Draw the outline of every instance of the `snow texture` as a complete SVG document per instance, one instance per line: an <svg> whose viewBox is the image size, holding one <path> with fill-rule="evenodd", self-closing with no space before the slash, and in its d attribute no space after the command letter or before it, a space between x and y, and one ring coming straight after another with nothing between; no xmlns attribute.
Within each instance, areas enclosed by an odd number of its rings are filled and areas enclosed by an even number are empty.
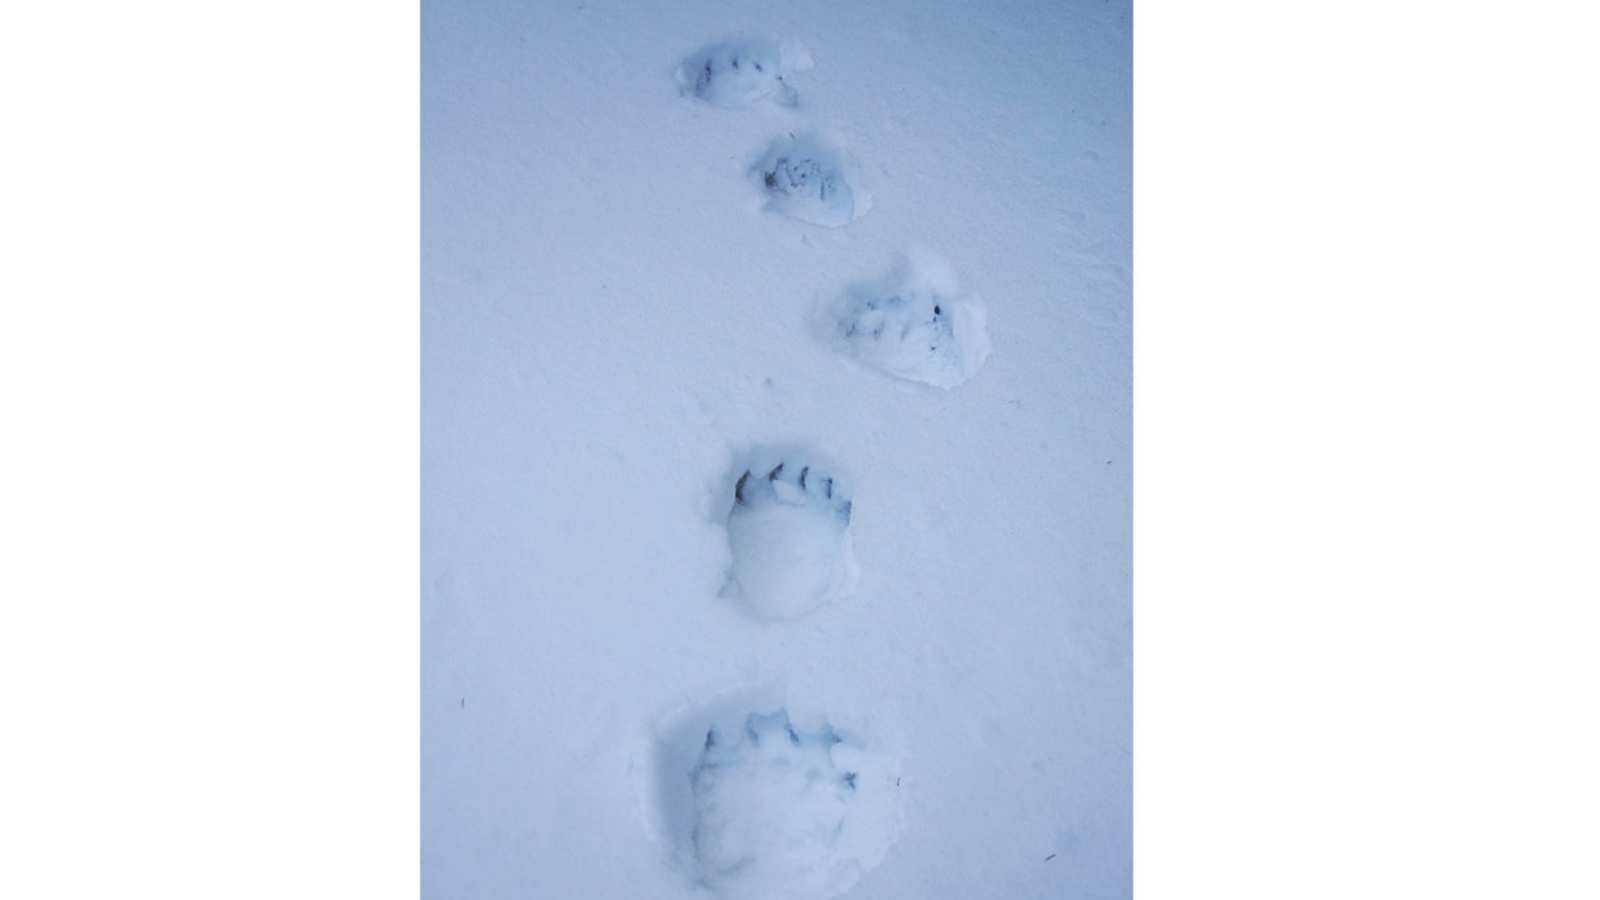
<svg viewBox="0 0 1600 900"><path fill-rule="evenodd" d="M824 310L821 326L824 338L841 352L869 366L896 377L948 389L966 382L976 374L991 353L986 310L978 299L962 295L948 262L924 250L906 254L893 273L878 281L853 286Z"/></svg>
<svg viewBox="0 0 1600 900"><path fill-rule="evenodd" d="M807 133L796 136L784 136L774 141L764 156L752 169L752 174L764 193L767 209L812 224L828 227L841 227L864 215L871 207L871 197L863 187L860 167L846 151L814 134Z"/></svg>
<svg viewBox="0 0 1600 900"><path fill-rule="evenodd" d="M858 577L849 531L852 503L833 475L803 460L787 460L769 468L746 469L735 484L735 501L728 520L729 541L733 556L732 586L751 614L767 621L794 619L850 594Z"/></svg>
<svg viewBox="0 0 1600 900"><path fill-rule="evenodd" d="M802 46L791 42L782 45L770 40L753 39L722 42L709 45L684 60L674 74L680 91L716 106L727 108L744 108L766 101L789 107L798 105L798 92L787 82L787 76L812 68L812 59Z"/></svg>

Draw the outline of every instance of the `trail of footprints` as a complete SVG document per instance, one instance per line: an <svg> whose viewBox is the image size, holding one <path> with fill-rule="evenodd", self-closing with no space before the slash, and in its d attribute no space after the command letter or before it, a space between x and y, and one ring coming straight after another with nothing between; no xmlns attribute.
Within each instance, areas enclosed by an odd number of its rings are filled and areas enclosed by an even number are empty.
<svg viewBox="0 0 1600 900"><path fill-rule="evenodd" d="M728 899L824 900L844 892L884 858L899 832L899 778L889 757L864 733L839 727L813 712L809 724L796 725L785 697L736 693L687 712L656 739L654 785L665 834L694 882ZM846 486L825 463L793 457L762 460L749 466L731 484L727 531L732 560L726 592L752 617L770 624L796 620L851 594L859 577L850 536L852 501ZM950 390L975 376L990 353L984 305L962 292L947 264L929 253L906 253L883 278L844 287L817 314L814 335L844 357L884 375ZM843 228L871 210L858 162L844 147L811 129L776 136L748 174L767 211L818 227ZM711 44L684 59L674 74L682 95L719 107L738 110L764 104L799 109L801 98L790 77L813 68L811 56L799 44L747 39Z"/></svg>

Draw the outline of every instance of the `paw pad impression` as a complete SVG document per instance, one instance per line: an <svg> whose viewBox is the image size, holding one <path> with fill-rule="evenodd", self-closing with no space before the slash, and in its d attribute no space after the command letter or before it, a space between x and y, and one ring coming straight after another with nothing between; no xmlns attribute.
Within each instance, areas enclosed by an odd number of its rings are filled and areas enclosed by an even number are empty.
<svg viewBox="0 0 1600 900"><path fill-rule="evenodd" d="M825 310L820 326L823 338L839 352L893 376L946 389L960 385L975 375L991 353L985 308L979 299L962 294L947 263L929 253L907 254L895 272L877 282L854 286Z"/></svg>
<svg viewBox="0 0 1600 900"><path fill-rule="evenodd" d="M798 44L790 42L782 45L766 40L739 40L708 45L685 59L674 74L681 92L716 106L727 108L745 108L767 100L787 108L797 105L799 96L786 77L813 67L809 52Z"/></svg>
<svg viewBox="0 0 1600 900"><path fill-rule="evenodd" d="M741 900L823 900L850 889L864 872L880 864L898 834L896 779L890 766L826 724L810 731L796 727L785 708L773 712L748 714L741 729L708 728L698 763L690 774L694 813L692 846L699 877L719 895Z"/></svg>
<svg viewBox="0 0 1600 900"><path fill-rule="evenodd" d="M763 157L752 167L751 174L766 197L766 208L798 220L825 227L841 227L863 216L871 207L871 197L863 188L859 165L846 151L814 134L784 136L772 143Z"/></svg>
<svg viewBox="0 0 1600 900"><path fill-rule="evenodd" d="M733 560L730 585L752 615L765 620L793 619L850 593L858 576L849 534L852 503L832 475L802 461L787 460L765 469L746 469L734 486L735 501L727 525Z"/></svg>

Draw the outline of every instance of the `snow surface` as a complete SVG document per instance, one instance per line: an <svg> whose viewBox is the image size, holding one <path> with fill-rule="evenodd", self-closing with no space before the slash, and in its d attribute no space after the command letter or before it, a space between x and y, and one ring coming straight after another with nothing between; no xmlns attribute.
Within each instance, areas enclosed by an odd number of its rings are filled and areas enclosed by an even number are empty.
<svg viewBox="0 0 1600 900"><path fill-rule="evenodd" d="M422 874L425 897L656 898L779 896L865 899L1123 897L1130 895L1130 40L1127 3L709 2L427 3L423 7ZM792 618L761 617L731 583L736 483L763 459L793 460L832 474L847 496L856 590ZM913 246L947 260L968 300L981 295L992 352L969 379L945 390L873 370L872 359L816 337L816 313L876 282ZM871 178L872 212L834 229L767 212L750 165L785 135L835 135ZM733 105L679 89L680 65L715 46L804 47L815 66L790 79L798 99L735 89ZM824 762L815 743L765 756L730 739L734 778L706 776L705 733L782 712L800 735L847 738ZM856 795L834 793L833 773L858 772ZM748 855L747 877L714 874ZM791 536L753 545L777 556Z"/></svg>

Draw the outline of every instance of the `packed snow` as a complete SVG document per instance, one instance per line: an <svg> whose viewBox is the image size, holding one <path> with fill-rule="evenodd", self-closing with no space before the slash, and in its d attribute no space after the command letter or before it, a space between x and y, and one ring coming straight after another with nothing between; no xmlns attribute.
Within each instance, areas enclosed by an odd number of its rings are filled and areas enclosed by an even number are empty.
<svg viewBox="0 0 1600 900"><path fill-rule="evenodd" d="M425 898L680 898L1125 898L1131 895L1130 386L1130 38L1127 2L1018 0L978 5L942 0L639 3L630 1L427 3L423 4L422 877Z"/></svg>

